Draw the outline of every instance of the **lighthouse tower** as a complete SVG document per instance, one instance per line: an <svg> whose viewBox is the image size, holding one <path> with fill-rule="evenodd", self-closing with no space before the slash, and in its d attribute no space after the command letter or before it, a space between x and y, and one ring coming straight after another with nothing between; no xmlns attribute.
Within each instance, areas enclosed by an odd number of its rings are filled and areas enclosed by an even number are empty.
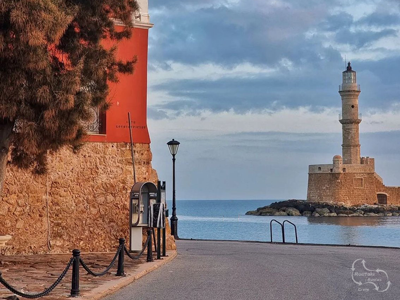
<svg viewBox="0 0 400 300"><path fill-rule="evenodd" d="M333 158L333 163L327 164L309 165L309 172L307 196L307 200L313 202L322 202L339 203L347 205L376 204L384 205L391 204L400 204L400 187L389 187L384 185L383 180L375 171L375 160L371 157L360 157L359 126L361 122L361 118L358 111L358 99L360 92L360 88L357 82L356 73L352 68L350 62L343 74L342 84L339 88L339 92L342 100L342 112L340 116L340 122L342 125L342 156L336 154Z"/></svg>
<svg viewBox="0 0 400 300"><path fill-rule="evenodd" d="M342 139L343 137L342 152L343 164L360 164L360 153L359 130L359 125L361 122L361 118L358 111L358 99L360 92L360 87L357 83L356 78L356 72L352 68L349 61L347 68L343 73L342 85L338 88L342 99L342 113L340 118L340 122L342 125Z"/></svg>

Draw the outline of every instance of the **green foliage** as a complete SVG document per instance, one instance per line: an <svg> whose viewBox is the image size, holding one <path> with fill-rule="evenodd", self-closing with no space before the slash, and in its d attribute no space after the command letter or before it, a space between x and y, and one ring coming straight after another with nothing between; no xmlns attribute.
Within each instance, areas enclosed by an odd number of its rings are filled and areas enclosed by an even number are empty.
<svg viewBox="0 0 400 300"><path fill-rule="evenodd" d="M117 40L130 37L132 24L131 16L138 8L136 0L0 0L0 131L3 123L13 122L14 126L11 142L12 162L22 168L34 167L35 171L41 173L45 171L46 155L48 151L55 151L66 144L76 148L81 143L85 133L81 123L90 117L90 108L95 107L106 110L109 105L106 100L108 93L107 81L118 82L118 73L133 73L136 57L127 62L117 61L115 57L116 48L107 49L100 43L105 38ZM122 31L116 31L113 19L118 19L126 25Z"/></svg>

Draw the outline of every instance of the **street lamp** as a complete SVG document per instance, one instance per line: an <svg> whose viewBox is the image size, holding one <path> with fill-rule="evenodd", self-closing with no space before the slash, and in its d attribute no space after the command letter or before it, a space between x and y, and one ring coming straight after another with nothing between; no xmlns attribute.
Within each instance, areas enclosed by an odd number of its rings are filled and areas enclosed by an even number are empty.
<svg viewBox="0 0 400 300"><path fill-rule="evenodd" d="M167 143L169 149L172 156L173 166L173 189L172 206L171 227L171 235L172 235L176 238L178 238L177 229L178 217L177 219L176 212L176 204L175 183L175 157L178 151L179 145L181 144L173 139Z"/></svg>

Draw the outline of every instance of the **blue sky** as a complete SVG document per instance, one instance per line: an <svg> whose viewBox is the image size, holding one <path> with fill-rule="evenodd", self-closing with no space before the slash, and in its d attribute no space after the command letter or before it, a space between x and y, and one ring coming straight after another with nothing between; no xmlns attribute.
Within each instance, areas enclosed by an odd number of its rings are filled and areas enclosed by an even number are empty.
<svg viewBox="0 0 400 300"><path fill-rule="evenodd" d="M169 199L172 186L172 162L166 143L173 138L182 142L177 157L177 199L306 199L308 164L331 163L334 154L341 154L341 125L337 119L342 107L338 89L346 60L351 62L361 88L359 102L363 120L361 126L361 155L375 157L377 171L388 185L400 185L400 2L395 0L203 0L149 0L150 17L155 26L151 29L149 38L148 123L152 140L153 164L161 179L169 182Z"/></svg>

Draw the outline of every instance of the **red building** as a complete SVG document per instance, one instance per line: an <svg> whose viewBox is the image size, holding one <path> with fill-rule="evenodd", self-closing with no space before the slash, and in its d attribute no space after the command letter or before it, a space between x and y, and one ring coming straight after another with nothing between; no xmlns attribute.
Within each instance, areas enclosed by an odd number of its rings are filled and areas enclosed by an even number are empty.
<svg viewBox="0 0 400 300"><path fill-rule="evenodd" d="M89 133L88 141L95 142L130 142L128 119L128 111L131 115L131 123L133 139L134 143L146 144L150 144L150 139L147 126L147 72L148 50L148 31L154 25L150 23L148 11L148 0L137 0L141 9L134 17L134 25L132 38L128 40L123 40L118 42L117 59L125 60L131 60L136 54L137 60L134 73L130 75L120 74L118 83L109 83L110 90L109 99L111 106L109 110L104 113L100 113L94 110L92 122L87 126ZM104 41L106 47L114 45L112 41ZM117 29L122 26L117 23Z"/></svg>

